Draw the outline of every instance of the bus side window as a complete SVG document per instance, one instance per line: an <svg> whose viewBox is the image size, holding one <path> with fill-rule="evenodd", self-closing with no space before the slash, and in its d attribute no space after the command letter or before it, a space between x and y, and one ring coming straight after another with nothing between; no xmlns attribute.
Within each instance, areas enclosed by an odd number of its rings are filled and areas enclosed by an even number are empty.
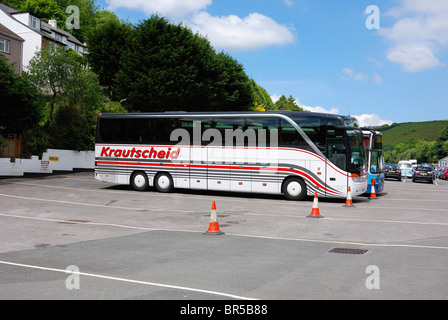
<svg viewBox="0 0 448 320"><path fill-rule="evenodd" d="M170 140L171 133L175 128L175 121L178 119L170 118L155 118L151 119L151 131L153 138L152 142L163 145L172 145L176 143Z"/></svg>
<svg viewBox="0 0 448 320"><path fill-rule="evenodd" d="M100 122L100 131L99 129L100 140L105 143L123 143L127 142L127 128L126 123L119 119L101 119Z"/></svg>
<svg viewBox="0 0 448 320"><path fill-rule="evenodd" d="M148 119L131 119L130 121L129 119L128 130L128 142L131 143L136 144L147 143L151 141L150 138L149 122Z"/></svg>
<svg viewBox="0 0 448 320"><path fill-rule="evenodd" d="M244 120L240 118L234 118L228 117L230 118L214 118L211 124L211 127L216 129L220 132L222 139L222 145L227 147L232 146L236 146L237 140L233 134L236 129L243 129Z"/></svg>
<svg viewBox="0 0 448 320"><path fill-rule="evenodd" d="M302 137L296 129L290 123L283 119L281 119L279 127L279 146L285 146L290 147L297 146L297 147L305 149L309 149L308 144Z"/></svg>

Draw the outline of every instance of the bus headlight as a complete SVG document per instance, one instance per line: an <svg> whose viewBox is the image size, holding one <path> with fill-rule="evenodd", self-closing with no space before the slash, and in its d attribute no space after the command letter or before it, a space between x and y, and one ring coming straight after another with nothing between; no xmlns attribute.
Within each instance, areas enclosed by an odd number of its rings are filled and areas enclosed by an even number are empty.
<svg viewBox="0 0 448 320"><path fill-rule="evenodd" d="M355 174L352 174L352 178L353 182L363 182L367 181L367 174L363 174L359 175Z"/></svg>

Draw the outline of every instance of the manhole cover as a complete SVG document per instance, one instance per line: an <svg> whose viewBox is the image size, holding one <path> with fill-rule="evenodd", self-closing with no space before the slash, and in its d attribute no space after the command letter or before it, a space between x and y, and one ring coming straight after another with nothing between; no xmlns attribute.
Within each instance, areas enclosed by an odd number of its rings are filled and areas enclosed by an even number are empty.
<svg viewBox="0 0 448 320"><path fill-rule="evenodd" d="M60 224L78 224L91 222L87 220L67 220L65 221L57 222Z"/></svg>
<svg viewBox="0 0 448 320"><path fill-rule="evenodd" d="M328 252L333 253L351 254L363 254L367 252L368 250L359 249L343 248L334 248Z"/></svg>

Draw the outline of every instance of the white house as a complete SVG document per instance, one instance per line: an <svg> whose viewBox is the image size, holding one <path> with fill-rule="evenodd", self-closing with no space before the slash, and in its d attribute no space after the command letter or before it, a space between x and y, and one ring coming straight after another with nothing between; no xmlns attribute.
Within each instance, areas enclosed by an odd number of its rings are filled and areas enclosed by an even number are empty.
<svg viewBox="0 0 448 320"><path fill-rule="evenodd" d="M38 50L39 51L42 47L47 47L53 45L57 45L72 49L82 55L86 50L85 45L78 40L69 33L58 28L55 20L53 19L46 23L34 14L30 12L22 12L0 3L0 23L23 39L23 58L22 65L24 70L27 70L30 61Z"/></svg>
<svg viewBox="0 0 448 320"><path fill-rule="evenodd" d="M438 164L439 168L441 168L448 167L448 156L446 157L445 157L439 160Z"/></svg>

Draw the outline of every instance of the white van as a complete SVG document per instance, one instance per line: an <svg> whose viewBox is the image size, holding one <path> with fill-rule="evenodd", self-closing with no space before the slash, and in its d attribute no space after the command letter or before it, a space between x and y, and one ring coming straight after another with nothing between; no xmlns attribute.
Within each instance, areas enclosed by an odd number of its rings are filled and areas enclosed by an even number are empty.
<svg viewBox="0 0 448 320"><path fill-rule="evenodd" d="M398 162L398 165L401 171L402 175L403 176L408 177L412 177L413 172L415 167L416 167L417 162L415 159L415 163L414 165L414 161L408 160L403 160Z"/></svg>

